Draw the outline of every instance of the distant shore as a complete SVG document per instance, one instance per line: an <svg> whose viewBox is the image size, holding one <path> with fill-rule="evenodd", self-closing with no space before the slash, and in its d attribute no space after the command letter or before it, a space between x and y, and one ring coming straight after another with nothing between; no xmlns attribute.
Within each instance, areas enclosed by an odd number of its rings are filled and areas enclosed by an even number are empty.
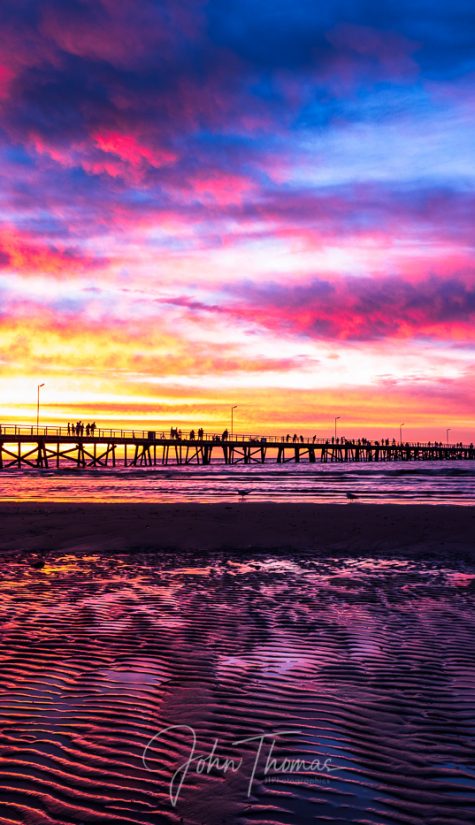
<svg viewBox="0 0 475 825"><path fill-rule="evenodd" d="M334 504L286 503L154 504L1 502L0 552L47 551L105 551L118 552L150 550L199 551L306 551L316 554L353 555L457 557L475 561L475 507L446 505Z"/></svg>

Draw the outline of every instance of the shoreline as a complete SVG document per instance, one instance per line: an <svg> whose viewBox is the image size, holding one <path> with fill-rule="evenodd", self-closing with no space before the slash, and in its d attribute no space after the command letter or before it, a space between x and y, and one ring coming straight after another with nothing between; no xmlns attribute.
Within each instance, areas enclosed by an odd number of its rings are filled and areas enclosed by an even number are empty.
<svg viewBox="0 0 475 825"><path fill-rule="evenodd" d="M45 553L57 551L82 552L116 552L171 551L179 552L236 551L308 552L316 555L362 555L427 557L475 561L475 506L417 504L331 504L250 502L209 504L83 503L0 502L0 552L4 554L33 551Z"/></svg>

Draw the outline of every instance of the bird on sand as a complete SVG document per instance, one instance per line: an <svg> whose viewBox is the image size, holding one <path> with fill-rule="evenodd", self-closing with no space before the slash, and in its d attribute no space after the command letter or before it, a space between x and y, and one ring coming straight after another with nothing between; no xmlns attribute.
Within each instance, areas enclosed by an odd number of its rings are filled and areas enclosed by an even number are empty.
<svg viewBox="0 0 475 825"><path fill-rule="evenodd" d="M251 491L249 490L237 490L238 494L241 498L245 498L246 496L250 494Z"/></svg>
<svg viewBox="0 0 475 825"><path fill-rule="evenodd" d="M355 494L351 492L346 492L346 495L347 499L351 500L355 500L359 497Z"/></svg>

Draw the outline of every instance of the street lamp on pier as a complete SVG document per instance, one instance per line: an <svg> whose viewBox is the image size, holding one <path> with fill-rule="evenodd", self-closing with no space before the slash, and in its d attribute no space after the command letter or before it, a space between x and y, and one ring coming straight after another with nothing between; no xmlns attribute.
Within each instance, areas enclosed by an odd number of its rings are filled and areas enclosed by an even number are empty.
<svg viewBox="0 0 475 825"><path fill-rule="evenodd" d="M446 443L449 444L449 433L451 432L451 428L447 428L446 431Z"/></svg>
<svg viewBox="0 0 475 825"><path fill-rule="evenodd" d="M231 406L231 439L233 438L234 418L234 411L238 406L239 405L235 405Z"/></svg>
<svg viewBox="0 0 475 825"><path fill-rule="evenodd" d="M38 431L39 426L40 406L40 389L46 385L42 383L37 385L37 420L36 425Z"/></svg>
<svg viewBox="0 0 475 825"><path fill-rule="evenodd" d="M340 420L341 416L336 416L334 419L334 435L336 441L337 433L337 421Z"/></svg>
<svg viewBox="0 0 475 825"><path fill-rule="evenodd" d="M402 444L403 439L402 438L402 430L405 425L405 423L401 423L400 426L400 443Z"/></svg>

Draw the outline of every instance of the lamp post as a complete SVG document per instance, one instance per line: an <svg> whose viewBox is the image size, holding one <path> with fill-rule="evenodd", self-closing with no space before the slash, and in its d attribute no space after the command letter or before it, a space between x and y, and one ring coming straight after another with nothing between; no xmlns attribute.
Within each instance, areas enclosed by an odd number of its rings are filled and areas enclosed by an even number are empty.
<svg viewBox="0 0 475 825"><path fill-rule="evenodd" d="M402 423L400 425L400 442L402 445L402 429L405 425L406 424Z"/></svg>
<svg viewBox="0 0 475 825"><path fill-rule="evenodd" d="M449 433L451 432L451 428L447 428L446 431L446 443L449 444Z"/></svg>
<svg viewBox="0 0 475 825"><path fill-rule="evenodd" d="M40 389L46 385L42 383L37 385L37 420L36 424L37 430L38 432L39 425L40 405Z"/></svg>
<svg viewBox="0 0 475 825"><path fill-rule="evenodd" d="M334 419L334 435L336 441L337 433L337 421L340 420L341 416L336 416Z"/></svg>
<svg viewBox="0 0 475 825"><path fill-rule="evenodd" d="M239 405L234 405L232 406L231 407L231 439L233 438L233 434L234 418L234 411L238 406Z"/></svg>

